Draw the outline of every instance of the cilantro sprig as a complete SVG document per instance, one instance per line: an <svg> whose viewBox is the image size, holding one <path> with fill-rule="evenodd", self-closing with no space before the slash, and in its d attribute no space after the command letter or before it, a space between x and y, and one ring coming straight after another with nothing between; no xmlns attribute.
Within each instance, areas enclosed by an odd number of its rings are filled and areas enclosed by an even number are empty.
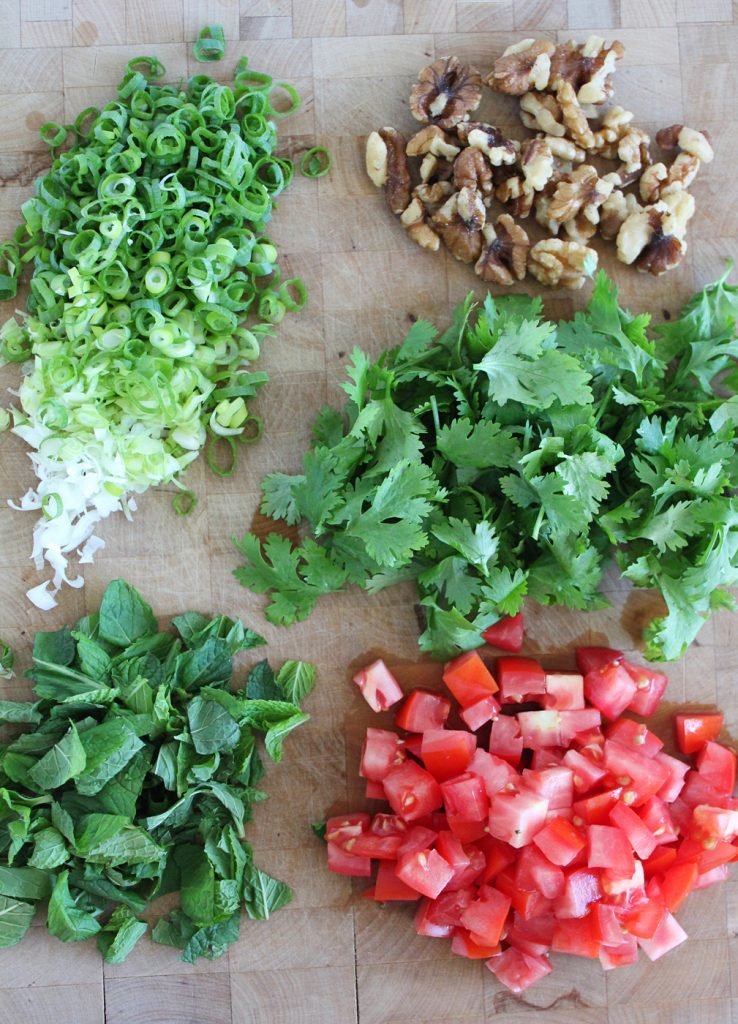
<svg viewBox="0 0 738 1024"><path fill-rule="evenodd" d="M235 543L245 562L234 571L241 584L270 596L269 621L286 625L309 615L320 596L356 583L371 592L404 580L415 579L426 624L419 646L440 658L481 645L481 631L501 617L517 613L527 595L541 603L591 609L608 604L600 589L604 569L612 560L635 586L660 589L666 610L645 629L646 656L654 661L679 658L714 609L735 605L727 589L738 581L737 426L738 289L722 278L693 297L678 319L651 329L649 314L634 316L619 307L616 287L601 271L586 310L559 324L543 319L540 299L518 295L487 298L477 307L471 295L455 310L450 328L442 335L428 321L415 322L400 346L385 351L374 361L358 348L351 354L343 412L325 407L318 416L301 475L272 474L263 481L262 513L293 526L301 523L304 541L296 546L275 532L262 541L249 533Z"/></svg>

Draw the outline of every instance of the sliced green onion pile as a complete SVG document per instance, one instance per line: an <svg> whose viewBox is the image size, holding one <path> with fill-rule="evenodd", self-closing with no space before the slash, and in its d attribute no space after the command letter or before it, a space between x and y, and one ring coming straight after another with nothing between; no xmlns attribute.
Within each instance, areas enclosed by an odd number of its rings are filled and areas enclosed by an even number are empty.
<svg viewBox="0 0 738 1024"><path fill-rule="evenodd" d="M305 305L306 291L301 280L280 280L277 249L266 232L275 199L292 180L293 162L276 155L277 131L273 117L297 108L295 90L240 61L231 87L198 73L185 86L158 84L166 70L155 57L130 60L115 100L101 109L84 109L73 125L43 124L40 134L55 156L50 170L36 181L35 195L22 205L23 222L13 240L0 247L0 300L14 297L23 266L32 267L27 311L0 328L0 363L27 362L12 429L29 444L38 483L16 507L42 511L34 532L33 556L39 571L48 562L53 577L27 593L36 606L50 609L63 582L81 587L83 578L67 575L69 553L78 550L81 562L89 562L102 542L92 534L97 522L115 510L135 510L133 495L177 479L208 441L228 447L225 473L234 471L237 451L232 439L254 440L262 429L246 405L268 377L247 368L259 356L262 340L287 313ZM200 58L222 49L222 33L211 27L198 39ZM274 106L286 93L291 107L285 112ZM191 510L194 502L179 500L176 511ZM213 451L210 461L224 472Z"/></svg>

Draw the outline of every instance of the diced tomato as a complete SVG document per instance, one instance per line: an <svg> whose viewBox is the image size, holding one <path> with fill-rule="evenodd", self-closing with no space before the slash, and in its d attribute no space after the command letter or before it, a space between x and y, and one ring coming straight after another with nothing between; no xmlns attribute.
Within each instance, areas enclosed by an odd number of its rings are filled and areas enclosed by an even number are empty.
<svg viewBox="0 0 738 1024"><path fill-rule="evenodd" d="M353 678L364 698L372 709L377 712L383 712L403 698L403 693L397 681L385 664L382 659L378 659L358 672Z"/></svg>
<svg viewBox="0 0 738 1024"><path fill-rule="evenodd" d="M365 789L365 796L367 800L385 800L385 795L382 783L367 779Z"/></svg>
<svg viewBox="0 0 738 1024"><path fill-rule="evenodd" d="M591 791L607 774L606 770L601 766L602 755L599 749L597 761L589 751L585 754L574 749L569 749L564 756L563 763L571 770L573 789L579 794L585 794Z"/></svg>
<svg viewBox="0 0 738 1024"><path fill-rule="evenodd" d="M560 766L565 753L565 748L561 747L550 747L532 751L530 769L537 771L542 771L552 767Z"/></svg>
<svg viewBox="0 0 738 1024"><path fill-rule="evenodd" d="M367 877L371 875L372 866L369 857L363 856L355 856L334 842L327 841L327 864L329 870L339 874L360 877Z"/></svg>
<svg viewBox="0 0 738 1024"><path fill-rule="evenodd" d="M490 804L489 827L490 834L517 849L527 845L545 824L548 807L548 801L522 785L517 792L502 791L494 795Z"/></svg>
<svg viewBox="0 0 738 1024"><path fill-rule="evenodd" d="M614 741L606 740L603 750L603 766L615 777L617 784L624 787L623 798L624 802L633 806L639 806L659 791L669 777L669 770L654 758L650 758Z"/></svg>
<svg viewBox="0 0 738 1024"><path fill-rule="evenodd" d="M551 972L552 966L547 958L528 955L510 946L503 953L488 960L486 965L499 981L515 994L521 993Z"/></svg>
<svg viewBox="0 0 738 1024"><path fill-rule="evenodd" d="M487 885L482 885L479 889L478 898L472 901L462 913L461 918L463 926L470 932L473 940L478 943L493 946L500 941L511 906L511 900L494 887Z"/></svg>
<svg viewBox="0 0 738 1024"><path fill-rule="evenodd" d="M545 707L560 710L576 710L585 708L583 685L583 677L580 673L567 672L545 673L545 686L546 692L543 701Z"/></svg>
<svg viewBox="0 0 738 1024"><path fill-rule="evenodd" d="M575 918L563 918L557 919L552 939L551 947L553 951L571 954L590 959L597 959L601 945L594 920L589 912L581 917Z"/></svg>
<svg viewBox="0 0 738 1024"><path fill-rule="evenodd" d="M607 718L611 720L617 719L628 707L636 694L636 684L622 663L617 662L587 672L584 677L584 690L586 698Z"/></svg>
<svg viewBox="0 0 738 1024"><path fill-rule="evenodd" d="M479 700L465 708L461 709L460 716L469 729L475 732L488 722L496 720L500 714L500 706L497 700L493 696L489 696Z"/></svg>
<svg viewBox="0 0 738 1024"><path fill-rule="evenodd" d="M514 768L518 767L523 748L523 738L517 717L503 714L492 723L489 744L489 751L510 763Z"/></svg>
<svg viewBox="0 0 738 1024"><path fill-rule="evenodd" d="M363 812L357 812L344 815L334 816L326 820L326 841L337 843L337 845L344 846L346 841L357 837L369 828L370 822L370 815Z"/></svg>
<svg viewBox="0 0 738 1024"><path fill-rule="evenodd" d="M565 878L563 870L558 866L554 864L533 844L524 848L520 853L516 867L516 879L520 888L528 890L535 889L548 899L555 900L563 892L565 885Z"/></svg>
<svg viewBox="0 0 738 1024"><path fill-rule="evenodd" d="M645 880L642 864L638 859L632 858L630 870L603 868L601 872L601 883L603 891L610 898L624 897L631 901L643 891Z"/></svg>
<svg viewBox="0 0 738 1024"><path fill-rule="evenodd" d="M734 840L738 835L738 810L734 810L704 805L698 805L693 812L693 820L694 824L693 837L703 839L718 838L728 841Z"/></svg>
<svg viewBox="0 0 738 1024"><path fill-rule="evenodd" d="M474 735L464 730L431 729L423 733L421 749L421 757L427 770L440 782L453 778L466 770L476 748L476 739Z"/></svg>
<svg viewBox="0 0 738 1024"><path fill-rule="evenodd" d="M689 767L686 763L660 751L654 758L669 771L669 775L663 786L658 790L657 795L667 803L672 803L679 795L684 785L684 779Z"/></svg>
<svg viewBox="0 0 738 1024"><path fill-rule="evenodd" d="M533 842L552 863L561 866L568 866L586 846L586 840L582 833L563 817L556 817L549 820L546 824L533 838Z"/></svg>
<svg viewBox="0 0 738 1024"><path fill-rule="evenodd" d="M650 857L657 845L654 835L634 810L622 803L618 802L612 808L609 815L611 823L622 831L627 838L631 846L640 859L645 860Z"/></svg>
<svg viewBox="0 0 738 1024"><path fill-rule="evenodd" d="M601 723L601 716L599 710L595 708L586 708L578 710L567 710L559 712L560 718L562 743L567 744L574 740L584 743L588 742L590 738L598 736Z"/></svg>
<svg viewBox="0 0 738 1024"><path fill-rule="evenodd" d="M639 723L631 719L621 718L607 726L605 733L606 738L620 743L628 747L632 747L645 756L653 757L663 748L664 744L654 733L650 731L644 723Z"/></svg>
<svg viewBox="0 0 738 1024"><path fill-rule="evenodd" d="M668 678L665 674L641 665L637 665L625 659L623 664L636 685L636 694L628 706L628 710L645 717L652 715L656 710L668 683Z"/></svg>
<svg viewBox="0 0 738 1024"><path fill-rule="evenodd" d="M510 782L514 782L518 777L514 768L505 760L478 747L467 767L468 771L479 776L483 780L487 794L491 797L497 792L502 789Z"/></svg>
<svg viewBox="0 0 738 1024"><path fill-rule="evenodd" d="M454 868L454 876L445 889L450 890L468 887L482 880L482 875L486 867L486 858L483 852L474 843L461 844L468 861L464 868Z"/></svg>
<svg viewBox="0 0 738 1024"><path fill-rule="evenodd" d="M685 777L685 784L675 804L681 802L690 809L703 804L718 807L728 807L730 799L726 793L721 793L703 776L695 770L689 770Z"/></svg>
<svg viewBox="0 0 738 1024"><path fill-rule="evenodd" d="M655 961L686 940L688 936L670 912L666 911L658 927L651 938L638 938L638 944L651 961Z"/></svg>
<svg viewBox="0 0 738 1024"><path fill-rule="evenodd" d="M438 783L431 773L412 761L406 761L401 765L392 769L385 778L383 783L388 802L393 811L406 821L413 821L441 807L442 803L442 794Z"/></svg>
<svg viewBox="0 0 738 1024"><path fill-rule="evenodd" d="M546 675L541 665L533 659L518 657L508 657L504 656L497 660L496 669L502 702L521 703L528 698L544 694L546 690Z"/></svg>
<svg viewBox="0 0 738 1024"><path fill-rule="evenodd" d="M588 868L606 868L615 873L628 877L632 875L634 867L634 861L632 847L625 833L618 828L610 825L602 825L594 824L587 827L588 851Z"/></svg>
<svg viewBox="0 0 738 1024"><path fill-rule="evenodd" d="M527 920L515 912L512 926L508 929L507 940L512 946L527 954L541 956L546 954L551 946L556 920L552 913L540 915Z"/></svg>
<svg viewBox="0 0 738 1024"><path fill-rule="evenodd" d="M622 913L622 925L627 932L637 938L651 938L656 931L666 910L666 906L659 888L649 887L648 895L636 901Z"/></svg>
<svg viewBox="0 0 738 1024"><path fill-rule="evenodd" d="M648 859L644 861L644 869L645 877L649 878L657 876L666 870L675 861L677 854L676 848L672 846L657 846L654 852Z"/></svg>
<svg viewBox="0 0 738 1024"><path fill-rule="evenodd" d="M448 863L436 850L427 849L405 854L398 859L396 867L396 873L398 878L417 892L432 899L436 898L452 878L454 873L452 868Z"/></svg>
<svg viewBox="0 0 738 1024"><path fill-rule="evenodd" d="M678 838L672 817L666 804L657 796L653 796L650 800L646 801L638 810L639 817L650 830L659 845L672 842Z"/></svg>
<svg viewBox="0 0 738 1024"><path fill-rule="evenodd" d="M492 946L488 945L480 945L472 939L471 934L463 928L454 929L451 947L452 953L471 959L486 959L501 952L501 947L499 943Z"/></svg>
<svg viewBox="0 0 738 1024"><path fill-rule="evenodd" d="M396 875L396 863L389 861L380 861L378 866L373 899L379 902L414 901L420 898L418 891L408 885Z"/></svg>
<svg viewBox="0 0 738 1024"><path fill-rule="evenodd" d="M442 728L450 714L451 702L444 696L421 688L417 688L410 691L402 704L395 714L395 724L400 728L413 733L422 733L430 729Z"/></svg>
<svg viewBox="0 0 738 1024"><path fill-rule="evenodd" d="M730 876L729 868L727 864L722 864L706 872L699 874L694 886L695 891L708 887L714 884L728 880Z"/></svg>
<svg viewBox="0 0 738 1024"><path fill-rule="evenodd" d="M447 819L449 829L459 838L462 843L471 843L476 841L483 837L487 834L487 818L477 821L470 821L463 817L448 814Z"/></svg>
<svg viewBox="0 0 738 1024"><path fill-rule="evenodd" d="M697 864L699 873L703 873L723 864L732 862L738 858L738 847L720 840L714 840L702 842L687 838L682 841L677 852L675 863L693 861Z"/></svg>
<svg viewBox="0 0 738 1024"><path fill-rule="evenodd" d="M486 865L481 877L482 882L488 882L495 879L497 875L515 863L517 853L510 845L487 834L485 839L479 844L486 858Z"/></svg>
<svg viewBox="0 0 738 1024"><path fill-rule="evenodd" d="M607 824L609 820L609 814L613 805L623 798L623 786L619 787L601 792L574 802L573 807L574 816L573 821L575 825L584 824Z"/></svg>
<svg viewBox="0 0 738 1024"><path fill-rule="evenodd" d="M344 849L356 856L363 856L379 860L395 860L404 839L400 836L380 836L366 832L355 839L351 839L344 845Z"/></svg>
<svg viewBox="0 0 738 1024"><path fill-rule="evenodd" d="M465 708L497 692L499 688L497 683L477 651L473 650L459 656L444 666L443 680L461 707Z"/></svg>
<svg viewBox="0 0 738 1024"><path fill-rule="evenodd" d="M698 876L698 867L696 862L681 862L673 865L665 872L660 881L660 887L666 906L672 913L676 912L694 887Z"/></svg>
<svg viewBox="0 0 738 1024"><path fill-rule="evenodd" d="M572 770L566 766L559 765L552 767L538 770L524 769L522 775L524 785L547 799L549 812L571 807L573 796Z"/></svg>
<svg viewBox="0 0 738 1024"><path fill-rule="evenodd" d="M606 971L636 963L638 959L638 944L635 936L624 933L621 942L616 946L600 946L599 957L602 968Z"/></svg>
<svg viewBox="0 0 738 1024"><path fill-rule="evenodd" d="M402 741L396 733L388 730L368 728L363 746L359 773L363 777L374 781L381 782L391 768L401 764L405 759L406 755Z"/></svg>
<svg viewBox="0 0 738 1024"><path fill-rule="evenodd" d="M454 928L462 927L462 916L464 912L476 897L476 889L467 888L452 891L444 890L437 899L432 902L428 912L429 919L437 924Z"/></svg>
<svg viewBox="0 0 738 1024"><path fill-rule="evenodd" d="M724 725L724 715L720 713L705 713L689 712L691 713L677 713L674 718L676 741L680 751L686 755L700 751L707 742L717 739Z"/></svg>
<svg viewBox="0 0 738 1024"><path fill-rule="evenodd" d="M463 869L468 866L469 860L460 841L448 829L439 833L435 845L436 850L449 864L454 870Z"/></svg>
<svg viewBox="0 0 738 1024"><path fill-rule="evenodd" d="M405 837L408 832L408 826L401 818L396 815L383 813L376 813L371 820L369 827L369 831L376 835L383 836L397 835Z"/></svg>
<svg viewBox="0 0 738 1024"><path fill-rule="evenodd" d="M624 935L621 925L618 911L614 906L601 902L592 905L590 915L593 931L601 945L616 946L620 944Z"/></svg>
<svg viewBox="0 0 738 1024"><path fill-rule="evenodd" d="M533 710L535 711L520 712L517 716L523 739L523 746L532 749L543 747L558 747L562 745L561 722L560 713L555 710Z"/></svg>
<svg viewBox="0 0 738 1024"><path fill-rule="evenodd" d="M580 647L575 649L575 658L578 669L584 676L591 671L600 670L612 664L622 663L624 656L621 651L604 647Z"/></svg>
<svg viewBox="0 0 738 1024"><path fill-rule="evenodd" d="M483 631L482 636L486 643L508 652L515 653L519 652L523 646L524 628L524 621L522 612L515 615L503 618Z"/></svg>
<svg viewBox="0 0 738 1024"><path fill-rule="evenodd" d="M600 900L604 895L598 870L581 868L569 872L566 876L566 882L564 892L555 905L554 913L557 918L581 918L585 916L590 905Z"/></svg>
<svg viewBox="0 0 738 1024"><path fill-rule="evenodd" d="M441 783L441 789L446 810L448 816L471 822L486 820L489 812L489 799L486 792L483 780L477 775L470 772L466 772L458 776Z"/></svg>
<svg viewBox="0 0 738 1024"><path fill-rule="evenodd" d="M434 844L438 836L438 832L423 825L416 824L410 828L402 839L402 843L398 851L397 857L411 853L420 851L430 847Z"/></svg>
<svg viewBox="0 0 738 1024"><path fill-rule="evenodd" d="M432 901L426 898L422 898L417 909L414 920L415 931L419 935L428 937L449 938L453 936L455 930L453 925L437 923L433 918L433 912L436 901Z"/></svg>
<svg viewBox="0 0 738 1024"><path fill-rule="evenodd" d="M714 741L708 741L698 753L696 762L698 774L721 794L732 795L736 781L736 755L732 750Z"/></svg>

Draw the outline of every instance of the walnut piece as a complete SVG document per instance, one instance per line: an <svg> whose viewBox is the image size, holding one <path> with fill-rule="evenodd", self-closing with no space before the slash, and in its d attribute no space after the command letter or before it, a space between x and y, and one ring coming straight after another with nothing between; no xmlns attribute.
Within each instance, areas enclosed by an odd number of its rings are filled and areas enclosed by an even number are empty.
<svg viewBox="0 0 738 1024"><path fill-rule="evenodd" d="M593 132L594 144L592 149L596 154L605 158L614 160L618 158L617 150L619 141L629 132L629 126L634 117L633 113L619 106L613 106L607 110L601 120L599 127Z"/></svg>
<svg viewBox="0 0 738 1024"><path fill-rule="evenodd" d="M595 168L587 164L582 164L558 183L548 210L548 218L561 224L571 221L581 213L593 224L597 224L599 220L599 208L609 196L613 188L613 183L600 178Z"/></svg>
<svg viewBox="0 0 738 1024"><path fill-rule="evenodd" d="M482 92L482 82L480 72L471 65L462 64L455 56L448 56L440 59L422 69L410 94L410 107L412 115L423 124L434 124L448 130L469 116L469 112L476 110L481 100Z"/></svg>
<svg viewBox="0 0 738 1024"><path fill-rule="evenodd" d="M428 223L427 213L420 199L416 197L410 203L399 219L411 239L423 248L436 252L440 246L440 238Z"/></svg>
<svg viewBox="0 0 738 1024"><path fill-rule="evenodd" d="M641 129L634 127L629 127L625 134L619 140L617 150L618 157L622 162L617 172L620 176L624 186L631 184L639 178L644 170L651 162L649 149L650 137Z"/></svg>
<svg viewBox="0 0 738 1024"><path fill-rule="evenodd" d="M524 126L534 130L539 130L549 135L559 137L564 136L566 130L562 122L562 116L561 109L555 97L549 94L533 92L528 92L520 99L520 117Z"/></svg>
<svg viewBox="0 0 738 1024"><path fill-rule="evenodd" d="M487 223L482 230L484 242L484 247L480 256L475 265L475 271L485 282L508 286L516 280L523 280L526 273L527 259L530 243L528 236L524 229L508 214L501 214L494 225Z"/></svg>
<svg viewBox="0 0 738 1024"><path fill-rule="evenodd" d="M495 61L492 73L486 77L485 82L494 90L508 94L520 96L532 89L543 91L548 84L551 64L551 55L555 49L554 43L543 39L525 39L507 48L501 57Z"/></svg>
<svg viewBox="0 0 738 1024"><path fill-rule="evenodd" d="M602 238L606 240L611 240L616 238L625 220L633 213L638 212L641 208L635 195L631 193L625 193L616 186L600 208L600 214L599 231ZM616 175L605 177L617 177Z"/></svg>
<svg viewBox="0 0 738 1024"><path fill-rule="evenodd" d="M483 241L482 230L486 221L486 209L481 196L475 189L467 187L452 195L447 201L432 217L432 223L438 230L446 246L455 258L466 263L473 263L478 259L481 253Z"/></svg>
<svg viewBox="0 0 738 1024"><path fill-rule="evenodd" d="M536 193L531 187L526 185L525 181L518 173L503 180L496 186L494 194L498 201L508 206L512 215L523 219L529 216L536 198Z"/></svg>
<svg viewBox="0 0 738 1024"><path fill-rule="evenodd" d="M454 191L454 187L451 181L439 181L432 183L422 183L413 189L413 196L419 199L428 212L433 213L442 206Z"/></svg>
<svg viewBox="0 0 738 1024"><path fill-rule="evenodd" d="M493 189L492 169L489 162L483 153L477 148L467 147L456 157L453 167L453 180L457 190L467 187L475 188L485 196L490 195Z"/></svg>
<svg viewBox="0 0 738 1024"><path fill-rule="evenodd" d="M517 159L518 153L517 145L513 140L506 138L502 132L494 126L480 122L468 122L459 126L458 131L459 140L468 146L479 150L486 155L492 165L496 167L507 164L514 164Z"/></svg>
<svg viewBox="0 0 738 1024"><path fill-rule="evenodd" d="M561 161L572 163L580 163L584 161L586 157L586 152L568 139L544 135L543 139L548 145L554 157Z"/></svg>
<svg viewBox="0 0 738 1024"><path fill-rule="evenodd" d="M411 194L411 180L405 152L405 138L392 127L384 127L378 132L372 132L367 140L366 153L367 174L377 187L384 187L386 201L390 209L397 215L401 214L410 202Z"/></svg>
<svg viewBox="0 0 738 1024"><path fill-rule="evenodd" d="M641 197L645 203L654 203L669 193L681 189L686 190L695 178L700 168L700 159L686 152L680 152L668 169L663 163L652 164L643 171L639 181L639 189Z"/></svg>
<svg viewBox="0 0 738 1024"><path fill-rule="evenodd" d="M521 145L520 159L525 185L534 191L541 191L554 174L554 158L550 147L542 138L536 138L525 142Z"/></svg>
<svg viewBox="0 0 738 1024"><path fill-rule="evenodd" d="M679 190L629 216L622 225L617 237L617 255L621 262L634 265L640 270L658 276L678 265L686 252L687 246L685 240L686 226L694 211L694 201L692 196L684 190Z"/></svg>
<svg viewBox="0 0 738 1024"><path fill-rule="evenodd" d="M432 153L428 153L424 155L420 165L419 172L420 180L424 183L450 180L453 174L453 162L442 157L437 157Z"/></svg>
<svg viewBox="0 0 738 1024"><path fill-rule="evenodd" d="M611 76L615 69L615 64L624 54L624 48L620 42L616 41L606 47L603 37L592 35L581 46L572 40L557 46L551 58L551 70L549 87L555 91L564 83L571 85L580 104L585 105L597 105L606 101L612 94Z"/></svg>
<svg viewBox="0 0 738 1024"><path fill-rule="evenodd" d="M406 152L408 156L415 156L429 154L451 160L460 152L460 147L453 144L451 139L438 125L431 125L418 131L407 143Z"/></svg>
<svg viewBox="0 0 738 1024"><path fill-rule="evenodd" d="M563 82L557 92L557 99L561 108L563 121L568 134L575 143L586 150L594 148L594 136L586 117L578 101L573 86L568 82Z"/></svg>
<svg viewBox="0 0 738 1024"><path fill-rule="evenodd" d="M596 251L574 241L566 241L556 238L538 241L530 250L527 268L540 283L556 287L560 286L572 290L576 290L582 287L586 277L591 277L597 267L598 257Z"/></svg>
<svg viewBox="0 0 738 1024"><path fill-rule="evenodd" d="M699 131L686 126L677 124L661 130L656 134L656 142L663 149L669 150L677 147L684 152L693 156L704 163L710 163L714 157L714 153L709 134L705 131Z"/></svg>

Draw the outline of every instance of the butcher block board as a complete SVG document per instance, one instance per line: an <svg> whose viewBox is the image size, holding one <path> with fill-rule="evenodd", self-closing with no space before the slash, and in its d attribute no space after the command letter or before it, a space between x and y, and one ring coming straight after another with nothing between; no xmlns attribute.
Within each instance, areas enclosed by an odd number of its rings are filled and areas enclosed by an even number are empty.
<svg viewBox="0 0 738 1024"><path fill-rule="evenodd" d="M192 58L192 41L202 24L222 23L228 44L226 58L205 69L227 82L238 57L248 55L251 66L295 83L303 102L297 115L279 126L286 153L321 143L334 153L334 170L319 182L298 177L280 203L273 227L287 274L303 276L311 295L305 312L289 317L264 348L263 364L272 377L258 404L266 430L231 479L218 479L197 463L186 478L200 499L194 516L178 519L171 509L172 488L144 495L132 523L112 518L99 530L107 545L87 571L84 590L64 589L57 609L43 614L29 606L23 592L41 580L29 560L33 519L4 506L34 483L22 442L7 433L0 438L0 635L15 647L21 670L28 665L33 632L56 628L96 608L107 582L121 575L137 586L163 617L191 608L239 616L268 637L271 659L310 658L319 666L319 684L307 703L312 721L287 740L285 762L270 767L266 784L271 799L257 806L249 836L261 865L294 886L295 902L265 923L244 922L241 939L222 959L185 966L174 951L144 940L121 966L104 966L93 943L61 945L38 922L20 946L0 952L0 1024L480 1024L494 1020L520 1024L539 1015L548 1024L723 1024L738 1020L738 885L733 882L695 894L679 916L691 939L668 957L604 974L597 963L554 955L555 972L519 998L502 988L483 964L451 957L448 943L415 936L408 906L384 907L359 899L363 885L326 872L324 851L308 826L330 814L363 806L357 771L362 731L372 719L350 678L355 667L383 653L403 683L439 685L439 668L419 660L412 587L396 588L370 598L359 591L326 599L305 624L276 629L263 620L263 601L240 587L230 574L238 561L229 538L253 526L264 472L299 470L314 412L326 401L338 402L346 355L355 344L377 354L421 315L445 324L454 303L479 284L469 268L416 248L404 235L363 173L363 136L377 126L412 129L406 96L416 71L436 56L454 53L486 70L508 44L531 34L561 40L596 33L623 41L627 52L616 77L616 97L649 130L681 121L711 131L718 155L693 188L697 203L686 261L658 281L603 258L630 308L667 315L722 270L738 236L738 7L725 0L289 0L6 0L0 2L0 236L8 237L35 178L49 160L35 130L46 120L70 121L84 107L109 101L127 60L142 53L159 55L173 81L202 69ZM612 576L607 585L613 608L588 614L530 608L528 649L551 665L566 666L575 643L606 643L637 652L640 628L655 606L651 595L630 593ZM717 615L682 661L669 667L668 711L681 701L724 708L732 734L738 738L738 616ZM588 289L574 295L546 292L547 309L562 316L585 303ZM513 101L485 99L488 118L511 128L517 120ZM20 677L0 687L3 697L22 698L28 689ZM4 368L0 386L17 386L17 368Z"/></svg>

